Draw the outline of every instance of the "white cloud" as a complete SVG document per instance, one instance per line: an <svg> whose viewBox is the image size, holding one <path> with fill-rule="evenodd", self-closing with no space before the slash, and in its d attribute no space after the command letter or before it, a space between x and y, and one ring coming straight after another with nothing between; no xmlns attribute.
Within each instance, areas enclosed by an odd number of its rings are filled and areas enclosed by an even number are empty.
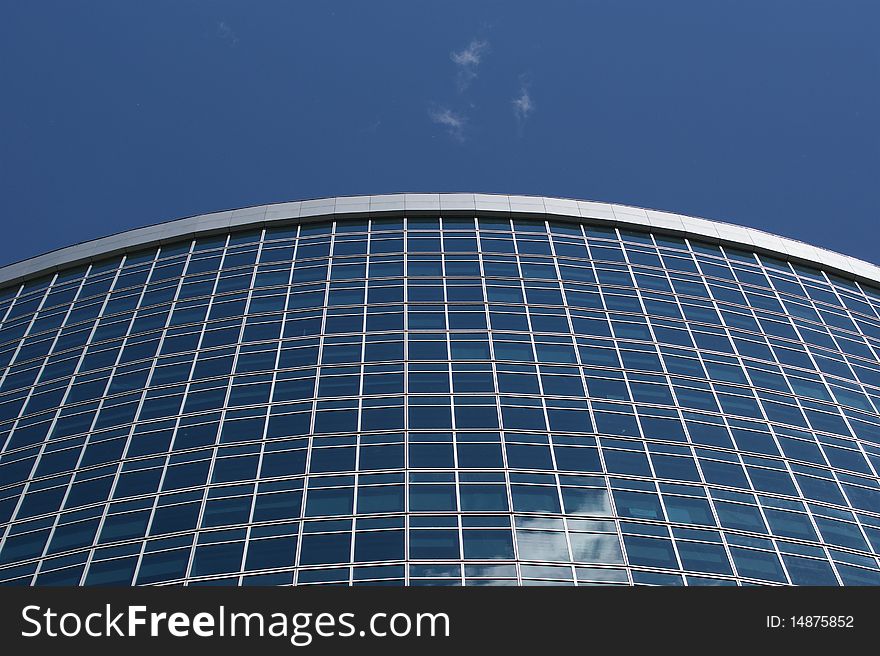
<svg viewBox="0 0 880 656"><path fill-rule="evenodd" d="M518 124L521 129L530 114L534 111L535 107L530 95L528 85L522 84L519 95L512 100L513 110Z"/></svg>
<svg viewBox="0 0 880 656"><path fill-rule="evenodd" d="M228 42L233 45L237 44L239 39L230 26L224 21L219 21L217 25L216 33L219 38Z"/></svg>
<svg viewBox="0 0 880 656"><path fill-rule="evenodd" d="M477 69L481 61L483 55L487 50L489 46L488 42L484 40L473 39L467 47L459 51L453 51L450 55L453 62L458 66L457 85L460 92L465 90L477 76Z"/></svg>
<svg viewBox="0 0 880 656"><path fill-rule="evenodd" d="M448 108L437 108L429 111L429 115L432 121L446 128L448 134L457 141L464 142L464 130L466 122L466 118L462 115L454 112Z"/></svg>
<svg viewBox="0 0 880 656"><path fill-rule="evenodd" d="M456 67L456 85L459 93L464 92L478 75L478 68L489 47L488 41L481 39L473 39L464 49L450 52L450 58ZM464 142L466 138L466 130L469 120L468 116L469 108L464 108L457 111L447 106L436 106L428 109L428 116L432 122L445 128L448 135L458 142ZM469 109L473 109L472 103Z"/></svg>

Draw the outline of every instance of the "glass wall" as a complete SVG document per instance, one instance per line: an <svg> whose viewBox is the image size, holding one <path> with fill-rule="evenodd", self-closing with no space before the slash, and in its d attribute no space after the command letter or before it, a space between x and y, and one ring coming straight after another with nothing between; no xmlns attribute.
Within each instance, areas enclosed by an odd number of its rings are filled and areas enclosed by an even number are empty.
<svg viewBox="0 0 880 656"><path fill-rule="evenodd" d="M0 581L6 584L217 584L566 585L617 584L722 585L769 584L880 585L880 317L880 292L824 272L734 248L599 225L490 217L352 219L256 229L183 241L67 270L0 290Z"/></svg>

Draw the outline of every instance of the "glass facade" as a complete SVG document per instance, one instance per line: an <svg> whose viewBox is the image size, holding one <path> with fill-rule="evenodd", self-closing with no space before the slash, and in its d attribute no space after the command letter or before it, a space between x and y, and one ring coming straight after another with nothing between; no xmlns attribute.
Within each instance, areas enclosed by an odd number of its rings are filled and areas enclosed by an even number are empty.
<svg viewBox="0 0 880 656"><path fill-rule="evenodd" d="M0 289L0 583L25 585L180 584L194 585L377 584L404 585L781 584L880 585L880 291L821 270L738 248L583 220L522 219L472 214L468 216L394 216L325 220L251 228L145 248L37 277Z"/></svg>

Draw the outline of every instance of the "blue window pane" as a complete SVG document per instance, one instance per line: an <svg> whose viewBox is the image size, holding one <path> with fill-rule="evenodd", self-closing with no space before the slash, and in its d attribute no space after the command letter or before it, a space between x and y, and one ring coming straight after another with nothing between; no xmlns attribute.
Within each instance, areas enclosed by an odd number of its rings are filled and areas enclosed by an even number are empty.
<svg viewBox="0 0 880 656"><path fill-rule="evenodd" d="M839 487L834 481L796 474L795 476L802 491L804 496L809 499L840 505L847 505ZM879 506L869 503L875 510ZM880 501L880 495L877 500Z"/></svg>
<svg viewBox="0 0 880 656"><path fill-rule="evenodd" d="M356 410L334 410L315 413L315 433L321 433L351 432L357 430L358 414Z"/></svg>
<svg viewBox="0 0 880 656"><path fill-rule="evenodd" d="M450 468L454 467L454 457L452 445L442 444L411 444L409 448L409 460L410 467L417 468Z"/></svg>
<svg viewBox="0 0 880 656"><path fill-rule="evenodd" d="M59 509L65 493L65 487L51 489L27 493L24 498L17 514L17 519L22 519L56 511Z"/></svg>
<svg viewBox="0 0 880 656"><path fill-rule="evenodd" d="M202 518L202 527L210 527L243 523L247 522L250 515L251 505L251 497L239 497L227 499L211 500L206 503L204 512Z"/></svg>
<svg viewBox="0 0 880 656"><path fill-rule="evenodd" d="M796 490L790 476L784 471L775 470L752 467L746 467L755 489L762 491L797 496Z"/></svg>
<svg viewBox="0 0 880 656"><path fill-rule="evenodd" d="M305 473L305 467L307 451L303 450L288 451L276 453L266 453L263 457L260 473L261 477L266 478L297 475Z"/></svg>
<svg viewBox="0 0 880 656"><path fill-rule="evenodd" d="M308 565L342 563L350 562L350 552L351 536L348 532L338 534L311 534L303 536L300 557L300 565Z"/></svg>
<svg viewBox="0 0 880 656"><path fill-rule="evenodd" d="M84 571L84 566L77 566L49 572L41 572L38 576L35 585L40 586L72 586L79 585Z"/></svg>
<svg viewBox="0 0 880 656"><path fill-rule="evenodd" d="M593 426L589 415L586 411L576 410L566 410L549 408L547 411L549 426L551 431L564 432L593 432ZM583 395L583 391L569 387L565 393L571 395Z"/></svg>
<svg viewBox="0 0 880 656"><path fill-rule="evenodd" d="M461 509L464 511L507 511L509 507L507 496L507 488L503 485L479 484L473 484L460 486Z"/></svg>
<svg viewBox="0 0 880 656"><path fill-rule="evenodd" d="M140 566L136 583L142 585L164 581L170 581L184 578L189 561L190 548L155 553L145 554Z"/></svg>
<svg viewBox="0 0 880 656"><path fill-rule="evenodd" d="M660 439L670 441L685 442L686 438L684 428L681 422L676 419L670 419L655 417L649 417L641 416L640 421L643 433L646 438Z"/></svg>
<svg viewBox="0 0 880 656"><path fill-rule="evenodd" d="M114 498L122 498L155 492L158 488L163 473L162 469L157 468L148 470L124 473L119 477L116 487L113 493ZM169 470L165 476L171 475L173 473Z"/></svg>
<svg viewBox="0 0 880 656"><path fill-rule="evenodd" d="M488 560L493 559L512 559L514 555L513 543L510 531L488 530L480 530L472 529L463 531L464 557L468 559Z"/></svg>
<svg viewBox="0 0 880 656"><path fill-rule="evenodd" d="M150 515L150 511L140 511L140 512L109 516L105 519L99 539L99 543L104 543L144 536L146 531L147 524Z"/></svg>
<svg viewBox="0 0 880 656"><path fill-rule="evenodd" d="M75 484L72 486L68 497L64 503L64 508L69 509L89 505L109 498L111 488L114 481L112 476L102 478Z"/></svg>
<svg viewBox="0 0 880 656"><path fill-rule="evenodd" d="M353 471L355 468L355 461L356 451L355 447L345 447L341 448L329 448L313 449L311 455L311 460L309 468L311 473L325 473L330 472Z"/></svg>
<svg viewBox="0 0 880 656"><path fill-rule="evenodd" d="M410 531L409 539L410 559L455 559L460 558L458 532L453 530L423 530Z"/></svg>
<svg viewBox="0 0 880 656"><path fill-rule="evenodd" d="M584 488L562 487L563 502L566 514L581 515L593 515L608 516L612 515L611 506L607 490L602 489Z"/></svg>
<svg viewBox="0 0 880 656"><path fill-rule="evenodd" d="M561 471L594 472L601 472L602 470L598 449L587 447L568 447L556 445L554 451L557 468Z"/></svg>
<svg viewBox="0 0 880 656"><path fill-rule="evenodd" d="M743 468L739 465L731 463L700 459L700 466L703 472L706 482L712 484L749 489L751 488Z"/></svg>
<svg viewBox="0 0 880 656"><path fill-rule="evenodd" d="M85 580L85 585L90 586L126 586L131 585L134 572L137 562L137 557L132 557L91 563L88 573Z"/></svg>
<svg viewBox="0 0 880 656"><path fill-rule="evenodd" d="M739 575L743 577L783 583L787 581L778 558L774 553L731 547L730 551Z"/></svg>
<svg viewBox="0 0 880 656"><path fill-rule="evenodd" d="M829 562L822 560L818 560L787 555L783 555L783 560L790 577L793 584L798 585L818 585L833 586L839 585Z"/></svg>
<svg viewBox="0 0 880 656"><path fill-rule="evenodd" d="M26 534L7 537L0 553L0 564L5 564L36 557L42 554L43 549L49 537L49 530L45 530Z"/></svg>
<svg viewBox="0 0 880 656"><path fill-rule="evenodd" d="M840 521L833 520L822 517L816 517L815 520L824 541L829 544L864 551L870 551L867 543L856 525Z"/></svg>
<svg viewBox="0 0 880 656"><path fill-rule="evenodd" d="M212 482L219 483L247 480L255 478L259 461L259 456L247 456L249 457L229 458L222 458L217 460L214 466L212 478Z"/></svg>
<svg viewBox="0 0 880 656"><path fill-rule="evenodd" d="M669 519L672 522L705 525L716 525L713 515L707 501L690 497L664 496L664 501Z"/></svg>
<svg viewBox="0 0 880 656"><path fill-rule="evenodd" d="M253 513L253 521L258 522L297 518L301 516L302 492L281 492L279 493L257 495Z"/></svg>
<svg viewBox="0 0 880 656"><path fill-rule="evenodd" d="M357 513L371 513L402 512L404 509L404 493L403 486L396 486L366 487L362 487L358 489L357 504Z"/></svg>
<svg viewBox="0 0 880 656"><path fill-rule="evenodd" d="M714 505L720 521L721 525L726 528L742 530L761 533L766 533L767 531L760 512L757 508L753 506L715 501Z"/></svg>
<svg viewBox="0 0 880 656"><path fill-rule="evenodd" d="M732 574L732 570L726 553L722 545L679 541L677 545L683 568L691 571L720 574Z"/></svg>
<svg viewBox="0 0 880 656"><path fill-rule="evenodd" d="M771 532L776 535L813 541L817 540L816 533L809 519L805 514L782 511L765 507L764 513L770 526Z"/></svg>
<svg viewBox="0 0 880 656"><path fill-rule="evenodd" d="M558 495L556 487L512 485L511 488L513 499L514 510L520 512L541 512L560 513L560 508Z"/></svg>
<svg viewBox="0 0 880 656"><path fill-rule="evenodd" d="M415 406L410 406L409 411L409 426L413 429L448 429L452 427L451 412L449 406L427 406L423 407Z"/></svg>
<svg viewBox="0 0 880 656"><path fill-rule="evenodd" d="M394 444L391 445L361 446L359 457L359 469L363 471L371 470L403 468L404 464L404 448L402 444L398 445Z"/></svg>
<svg viewBox="0 0 880 656"><path fill-rule="evenodd" d="M544 414L542 408L520 407L511 407L505 406L502 409L503 426L507 429L540 430L546 430Z"/></svg>
<svg viewBox="0 0 880 656"><path fill-rule="evenodd" d="M196 549L191 571L191 576L198 576L234 572L238 572L240 569L244 545L243 541L223 544L209 545L200 545Z"/></svg>
<svg viewBox="0 0 880 656"><path fill-rule="evenodd" d="M536 445L507 444L506 447L508 466L517 469L531 469L552 470L553 466L549 447Z"/></svg>
<svg viewBox="0 0 880 656"><path fill-rule="evenodd" d="M98 528L99 520L94 520L59 526L55 530L48 548L48 553L57 553L91 545L93 541Z"/></svg>
<svg viewBox="0 0 880 656"><path fill-rule="evenodd" d="M657 477L662 478L683 481L700 482L700 477L693 459L679 457L659 455L652 455L651 459L656 473Z"/></svg>
<svg viewBox="0 0 880 656"><path fill-rule="evenodd" d="M489 429L498 428L498 419L496 410L494 406L474 406L472 407L457 405L455 409L455 419L456 427L460 429ZM530 413L531 420L527 422L522 422L530 424L529 429L532 425L543 428L543 421ZM514 408L513 411L517 411L521 410L532 411L536 409L530 408ZM505 426L509 428L526 428L527 426L520 425L516 426L510 426L505 423Z"/></svg>
<svg viewBox="0 0 880 656"><path fill-rule="evenodd" d="M427 511L450 511L454 512L457 508L456 493L456 489L454 485L414 485L409 487L409 507L412 512Z"/></svg>
<svg viewBox="0 0 880 656"><path fill-rule="evenodd" d="M517 545L520 559L550 562L570 562L569 551L564 533L547 531L526 531L518 530L516 534Z"/></svg>
<svg viewBox="0 0 880 656"><path fill-rule="evenodd" d="M390 407L388 408L364 408L362 412L361 421L361 430L366 431L372 431L402 429L404 426L404 409L401 407ZM383 386L382 392L386 393L394 390L387 384ZM364 394L372 393L365 389Z"/></svg>
<svg viewBox="0 0 880 656"><path fill-rule="evenodd" d="M464 468L486 469L503 467L503 461L501 447L499 444L466 444L458 443L457 450L459 467Z"/></svg>
<svg viewBox="0 0 880 656"><path fill-rule="evenodd" d="M268 539L252 540L248 545L245 569L250 570L292 566L296 558L297 537L293 536L288 536Z"/></svg>
<svg viewBox="0 0 880 656"><path fill-rule="evenodd" d="M352 513L353 503L353 488L330 488L328 489L313 489L308 492L306 504L306 516L344 515L348 515Z"/></svg>
<svg viewBox="0 0 880 656"><path fill-rule="evenodd" d="M404 558L404 532L399 530L391 531L359 532L356 537L355 544L355 561L361 562L370 561L377 561L400 560Z"/></svg>
<svg viewBox="0 0 880 656"><path fill-rule="evenodd" d="M656 572L633 571L632 576L634 585L652 585L675 586L684 586L682 576Z"/></svg>
<svg viewBox="0 0 880 656"><path fill-rule="evenodd" d="M664 515L659 498L655 495L628 491L614 490L613 495L618 514L623 517L638 519L664 520Z"/></svg>
<svg viewBox="0 0 880 656"><path fill-rule="evenodd" d="M168 468L162 486L164 491L186 488L206 484L210 463L209 461L201 461L203 462L190 463L182 465L175 465Z"/></svg>
<svg viewBox="0 0 880 656"><path fill-rule="evenodd" d="M624 542L629 563L636 566L656 567L678 569L678 563L670 540L624 535Z"/></svg>
<svg viewBox="0 0 880 656"><path fill-rule="evenodd" d="M869 585L873 586L880 585L880 571L865 569L841 564L837 563L837 569L845 586L865 586Z"/></svg>
<svg viewBox="0 0 880 656"><path fill-rule="evenodd" d="M623 564L623 555L617 535L607 535L576 533L572 533L569 538L571 543L572 557L573 561L580 563Z"/></svg>
<svg viewBox="0 0 880 656"><path fill-rule="evenodd" d="M609 473L635 475L649 477L651 476L651 471L647 456L643 453L605 449L604 453L606 468Z"/></svg>

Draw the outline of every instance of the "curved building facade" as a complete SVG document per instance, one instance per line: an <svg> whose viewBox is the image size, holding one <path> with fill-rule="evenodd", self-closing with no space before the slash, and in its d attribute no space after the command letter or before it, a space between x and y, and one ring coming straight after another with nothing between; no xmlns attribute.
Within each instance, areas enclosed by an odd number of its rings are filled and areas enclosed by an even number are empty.
<svg viewBox="0 0 880 656"><path fill-rule="evenodd" d="M751 229L637 208L549 198L463 194L403 194L287 203L193 217L108 237L0 268L0 583L30 585L172 584L273 585L791 584L854 585L880 582L880 270L867 263Z"/></svg>

